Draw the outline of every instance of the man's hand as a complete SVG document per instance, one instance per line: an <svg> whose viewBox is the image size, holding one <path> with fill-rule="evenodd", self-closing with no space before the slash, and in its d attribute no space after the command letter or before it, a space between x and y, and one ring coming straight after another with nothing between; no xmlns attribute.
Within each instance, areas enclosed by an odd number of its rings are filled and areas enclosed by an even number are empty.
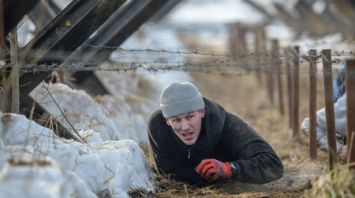
<svg viewBox="0 0 355 198"><path fill-rule="evenodd" d="M197 166L196 171L205 179L211 182L215 181L222 180L230 179L232 175L232 172L230 164L227 162L222 162L218 160L214 159L205 159Z"/></svg>

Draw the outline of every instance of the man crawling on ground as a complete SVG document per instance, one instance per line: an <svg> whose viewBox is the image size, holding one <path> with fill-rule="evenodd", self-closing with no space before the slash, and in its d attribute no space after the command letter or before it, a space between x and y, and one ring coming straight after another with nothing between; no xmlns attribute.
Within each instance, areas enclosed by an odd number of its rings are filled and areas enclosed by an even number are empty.
<svg viewBox="0 0 355 198"><path fill-rule="evenodd" d="M239 182L256 183L266 183L281 178L283 174L283 166L281 161L272 148L272 147L239 117L228 112L220 105L203 97L195 85L186 81L176 81L166 86L161 93L160 102L160 109L152 114L149 121L149 128L148 132L150 144L154 153L154 158L159 170L165 173L170 174L178 180L198 185L204 185L219 181L234 180Z"/></svg>

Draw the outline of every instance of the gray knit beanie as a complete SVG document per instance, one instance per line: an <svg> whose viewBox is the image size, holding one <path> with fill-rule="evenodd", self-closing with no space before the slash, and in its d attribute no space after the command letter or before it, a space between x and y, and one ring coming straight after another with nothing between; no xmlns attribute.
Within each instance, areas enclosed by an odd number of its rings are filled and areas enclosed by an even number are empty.
<svg viewBox="0 0 355 198"><path fill-rule="evenodd" d="M179 115L196 111L204 108L205 106L202 96L198 89L191 83L186 81L175 81L164 88L161 95L160 100L160 107L165 118L171 117Z"/></svg>

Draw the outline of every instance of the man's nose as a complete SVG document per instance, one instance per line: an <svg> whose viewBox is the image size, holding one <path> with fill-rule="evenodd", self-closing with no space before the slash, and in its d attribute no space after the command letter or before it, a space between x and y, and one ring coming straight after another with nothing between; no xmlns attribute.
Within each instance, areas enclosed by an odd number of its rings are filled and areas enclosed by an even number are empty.
<svg viewBox="0 0 355 198"><path fill-rule="evenodd" d="M181 128L182 130L186 130L189 129L189 121L185 120L182 120L182 121L181 125L182 123Z"/></svg>

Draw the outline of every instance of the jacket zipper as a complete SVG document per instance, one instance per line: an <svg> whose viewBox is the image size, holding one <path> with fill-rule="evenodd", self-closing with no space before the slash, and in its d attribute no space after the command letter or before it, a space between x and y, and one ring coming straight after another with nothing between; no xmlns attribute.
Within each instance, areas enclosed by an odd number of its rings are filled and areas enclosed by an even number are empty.
<svg viewBox="0 0 355 198"><path fill-rule="evenodd" d="M190 159L191 155L191 149L188 149L188 153L187 158Z"/></svg>

